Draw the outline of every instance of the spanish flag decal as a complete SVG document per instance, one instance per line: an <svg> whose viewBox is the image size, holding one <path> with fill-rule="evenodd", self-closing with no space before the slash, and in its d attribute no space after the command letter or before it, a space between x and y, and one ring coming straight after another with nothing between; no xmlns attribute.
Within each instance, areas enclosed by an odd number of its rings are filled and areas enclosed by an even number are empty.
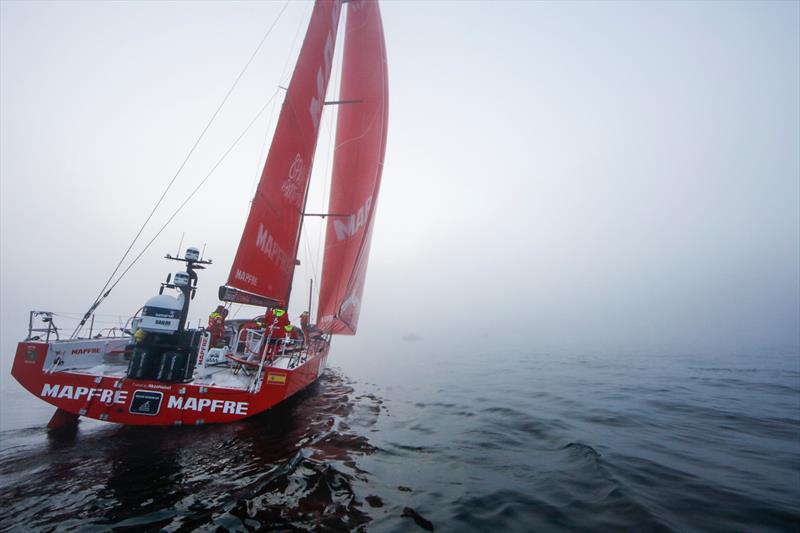
<svg viewBox="0 0 800 533"><path fill-rule="evenodd" d="M286 381L286 375L284 374L273 373L269 373L267 377L267 384L285 385Z"/></svg>

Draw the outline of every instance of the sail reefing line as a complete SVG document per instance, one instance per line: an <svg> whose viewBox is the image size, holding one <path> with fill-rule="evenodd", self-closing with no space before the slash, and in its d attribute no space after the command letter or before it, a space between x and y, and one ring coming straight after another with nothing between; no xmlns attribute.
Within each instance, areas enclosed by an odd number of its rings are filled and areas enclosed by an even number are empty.
<svg viewBox="0 0 800 533"><path fill-rule="evenodd" d="M76 338L89 318L142 255L137 256L123 272L109 289L109 285L128 256L149 222L176 180L184 168L208 130L226 103L241 79L250 66L266 40L280 20L291 0L286 0L278 14L272 22L257 46L212 115L157 201L112 272L99 292L91 306L84 314L78 325L69 338ZM142 252L151 246L152 240ZM156 236L164 230L163 226ZM169 220L167 224L173 219L174 215Z"/></svg>

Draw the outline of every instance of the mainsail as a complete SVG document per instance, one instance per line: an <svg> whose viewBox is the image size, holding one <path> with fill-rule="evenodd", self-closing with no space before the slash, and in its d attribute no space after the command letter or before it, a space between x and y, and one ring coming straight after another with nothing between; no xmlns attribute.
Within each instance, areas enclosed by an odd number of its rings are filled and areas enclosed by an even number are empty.
<svg viewBox="0 0 800 533"><path fill-rule="evenodd" d="M370 242L384 159L387 131L388 107L388 84L385 45L379 7L376 1L361 0L348 2L341 85L329 210L332 215L328 220L318 314L318 325L323 331L338 334L355 334L360 310L369 253Z"/></svg>
<svg viewBox="0 0 800 533"><path fill-rule="evenodd" d="M316 0L306 35L285 98L265 165L227 282L228 287L221 287L220 297L225 300L264 305L265 301L287 301L291 286L303 212L318 134L320 120L331 69L341 4L341 0Z"/></svg>

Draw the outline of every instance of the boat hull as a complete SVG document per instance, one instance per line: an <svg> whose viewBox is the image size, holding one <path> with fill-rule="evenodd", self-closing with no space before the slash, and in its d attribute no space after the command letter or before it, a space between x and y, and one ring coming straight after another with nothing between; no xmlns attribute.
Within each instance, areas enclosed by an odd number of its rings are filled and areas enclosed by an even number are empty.
<svg viewBox="0 0 800 533"><path fill-rule="evenodd" d="M78 371L45 372L45 362L50 345L44 342L27 341L19 343L11 373L22 386L34 395L69 413L105 421L129 425L194 425L232 422L266 411L315 382L324 370L329 348L327 343L301 364L291 369L265 368L263 381L258 392L215 386L211 384L179 383L132 379L118 376L107 376Z"/></svg>

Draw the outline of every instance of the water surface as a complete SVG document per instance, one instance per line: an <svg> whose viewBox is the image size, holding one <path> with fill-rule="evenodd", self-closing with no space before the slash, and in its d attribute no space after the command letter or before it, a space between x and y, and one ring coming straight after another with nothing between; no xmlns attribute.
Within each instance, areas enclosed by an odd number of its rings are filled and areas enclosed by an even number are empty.
<svg viewBox="0 0 800 533"><path fill-rule="evenodd" d="M17 411L31 400L6 401L0 456L0 529L5 530L238 530L501 531L612 530L665 531L796 530L800 518L800 358L791 354L711 357L557 356L510 349L462 354L428 353L423 342L406 340L380 354L333 353L333 364L318 384L269 413L231 425L188 428L133 428L85 421L73 435L49 435L43 428L48 410L36 408L27 423L21 423Z"/></svg>

